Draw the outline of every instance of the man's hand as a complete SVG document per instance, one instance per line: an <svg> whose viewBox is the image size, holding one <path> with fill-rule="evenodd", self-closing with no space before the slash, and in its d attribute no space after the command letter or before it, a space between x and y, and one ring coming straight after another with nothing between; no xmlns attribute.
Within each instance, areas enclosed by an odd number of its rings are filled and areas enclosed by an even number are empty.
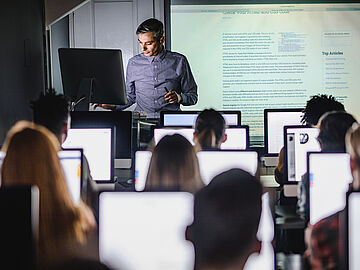
<svg viewBox="0 0 360 270"><path fill-rule="evenodd" d="M172 91L170 91L166 94L165 94L164 98L165 96L165 101L167 101L172 104L173 103L179 103L183 100L182 99L181 95L177 94L173 89Z"/></svg>
<svg viewBox="0 0 360 270"><path fill-rule="evenodd" d="M114 110L116 106L117 105L111 104L94 104L94 110L98 107L109 110Z"/></svg>

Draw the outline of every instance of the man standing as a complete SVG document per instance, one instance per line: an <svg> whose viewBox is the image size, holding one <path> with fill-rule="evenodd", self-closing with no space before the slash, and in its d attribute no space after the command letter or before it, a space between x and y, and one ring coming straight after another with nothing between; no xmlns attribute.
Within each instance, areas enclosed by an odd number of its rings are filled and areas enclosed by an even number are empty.
<svg viewBox="0 0 360 270"><path fill-rule="evenodd" d="M106 109L122 110L130 106L135 103L137 103L135 110L145 112L149 118L155 118L159 117L161 111L180 111L180 104L187 106L196 104L198 99L197 90L197 86L194 79L188 62L185 56L178 53L166 50L163 46L165 40L163 26L162 22L152 18L145 21L139 25L136 32L142 53L131 58L128 63L126 78L126 87L128 104L123 106L102 104L97 105Z"/></svg>

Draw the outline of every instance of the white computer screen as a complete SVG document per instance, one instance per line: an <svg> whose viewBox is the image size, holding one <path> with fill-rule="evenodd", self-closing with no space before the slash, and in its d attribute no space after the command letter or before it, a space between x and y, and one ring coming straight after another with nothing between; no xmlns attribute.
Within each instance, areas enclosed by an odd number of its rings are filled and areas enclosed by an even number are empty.
<svg viewBox="0 0 360 270"><path fill-rule="evenodd" d="M239 168L249 172L250 174L255 175L257 170L258 164L258 156L257 152L253 151L199 151L197 155L199 163L201 178L206 186L214 177L223 172L235 168Z"/></svg>
<svg viewBox="0 0 360 270"><path fill-rule="evenodd" d="M5 158L6 153L2 151L0 151L0 169L2 164L4 158Z"/></svg>
<svg viewBox="0 0 360 270"><path fill-rule="evenodd" d="M150 151L137 151L135 154L135 190L138 191L143 191L145 187L146 184L146 180L149 167L152 154Z"/></svg>
<svg viewBox="0 0 360 270"><path fill-rule="evenodd" d="M348 241L348 256L349 270L356 270L360 268L360 258L359 254L360 246L360 214L359 216L360 210L360 192L354 192L349 195L348 206L348 237L347 235Z"/></svg>
<svg viewBox="0 0 360 270"><path fill-rule="evenodd" d="M352 181L352 176L350 168L350 156L346 153L313 153L309 155L309 184L310 202L310 223L314 224L323 219L343 209L346 204L346 193L348 190L349 185Z"/></svg>
<svg viewBox="0 0 360 270"><path fill-rule="evenodd" d="M302 112L267 112L267 135L268 133L267 140L268 154L278 154L283 146L284 142L284 133L283 135L284 126L293 125L301 125L301 120Z"/></svg>
<svg viewBox="0 0 360 270"><path fill-rule="evenodd" d="M70 194L74 202L77 203L80 201L81 195L81 168L82 156L81 151L75 150L67 150L58 152L58 154L62 167Z"/></svg>
<svg viewBox="0 0 360 270"><path fill-rule="evenodd" d="M164 114L164 118L163 123L164 126L194 126L198 115L197 113L181 114L182 113L178 114ZM227 125L232 126L238 125L239 121L238 120L239 115L237 114L221 114L224 118Z"/></svg>
<svg viewBox="0 0 360 270"><path fill-rule="evenodd" d="M272 245L272 241L274 237L274 224L273 219L270 208L269 201L269 194L265 193L262 197L262 210L257 237L262 243L261 249L259 254L252 254L248 259L245 265L244 270L275 270L275 260L274 249Z"/></svg>
<svg viewBox="0 0 360 270"><path fill-rule="evenodd" d="M222 149L245 150L247 147L247 136L248 136L246 128L227 128L224 133L227 134L227 140L223 143L222 143L220 148ZM193 134L195 129L191 128L162 128L154 130L154 139L156 144L166 135L172 135L177 133L185 137L188 141L194 145Z"/></svg>
<svg viewBox="0 0 360 270"><path fill-rule="evenodd" d="M111 167L112 162L111 157L112 138L111 129L107 128L96 128L92 129L69 129L67 138L63 145L64 148L83 148L84 154L88 160L91 173L94 180L101 181L107 181L111 180Z"/></svg>
<svg viewBox="0 0 360 270"><path fill-rule="evenodd" d="M313 128L306 127L302 128L287 128L286 130L287 150L286 148L287 156L287 177L288 181L301 181L301 177L306 173L307 169L307 152L317 152L321 151L320 145L317 139L319 132L319 128Z"/></svg>
<svg viewBox="0 0 360 270"><path fill-rule="evenodd" d="M191 242L185 240L185 228L193 222L193 197L191 194L182 192L154 192L128 193L106 192L100 194L99 203L99 252L101 261L113 269L181 270L189 270L194 268L194 250Z"/></svg>

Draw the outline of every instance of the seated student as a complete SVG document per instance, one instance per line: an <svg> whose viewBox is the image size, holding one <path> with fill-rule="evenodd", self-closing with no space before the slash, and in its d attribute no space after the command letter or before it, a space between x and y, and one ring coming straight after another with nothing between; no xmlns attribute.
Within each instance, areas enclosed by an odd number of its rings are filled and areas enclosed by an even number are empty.
<svg viewBox="0 0 360 270"><path fill-rule="evenodd" d="M227 137L225 133L226 123L224 117L220 113L213 109L206 109L200 113L197 118L195 123L194 140L197 150L219 149L221 144L226 141Z"/></svg>
<svg viewBox="0 0 360 270"><path fill-rule="evenodd" d="M260 251L261 243L257 240L257 236L262 207L262 185L257 179L245 171L238 169L233 169L216 176L208 185L195 194L194 207L194 219L193 224L188 227L186 234L187 239L193 243L195 250L195 269L198 270L210 269L214 270L227 269L243 269L248 258L252 253Z"/></svg>
<svg viewBox="0 0 360 270"><path fill-rule="evenodd" d="M345 111L344 105L339 102L331 95L321 94L323 95L318 95L312 96L310 100L308 100L306 106L303 111L301 122L306 125L312 127L316 126L320 118L324 113L332 111ZM283 151L283 147L279 154L279 161L277 166L274 171L275 179L280 185L283 184L284 162Z"/></svg>
<svg viewBox="0 0 360 270"><path fill-rule="evenodd" d="M95 220L90 209L82 202L75 206L70 196L57 153L60 148L59 144L54 135L45 128L23 121L17 123L9 132L6 138L2 151L6 152L1 169L1 174L2 186L29 185L35 185L39 188L40 194L39 230L38 245L38 264L47 264L63 258L68 254L74 253L87 242L88 233L94 233L96 226Z"/></svg>
<svg viewBox="0 0 360 270"><path fill-rule="evenodd" d="M342 252L344 247L343 245L344 241L339 229L342 219L345 218L344 211L340 211L316 223L312 228L310 242L310 261L313 269L341 269L342 265L341 264L345 259ZM346 136L346 147L347 151L350 155L350 165L353 177L352 188L358 190L360 186L360 125L354 124L352 128L350 128Z"/></svg>
<svg viewBox="0 0 360 270"><path fill-rule="evenodd" d="M346 133L356 120L352 115L341 111L336 112L329 112L325 114L320 118L319 123L319 130L318 140L320 144L321 152L338 152L345 153L345 137ZM308 215L308 211L309 207L307 196L306 197L307 192L306 188L307 174L305 174L302 178L301 182L298 186L298 195L297 210L298 214L305 218L305 221L309 219Z"/></svg>
<svg viewBox="0 0 360 270"><path fill-rule="evenodd" d="M204 185L200 177L199 166L196 154L194 148L188 140L179 134L172 135L168 135L163 137L156 146L153 151L146 181L146 190L173 190L184 191L194 193L200 189Z"/></svg>
<svg viewBox="0 0 360 270"><path fill-rule="evenodd" d="M41 125L45 127L53 133L56 137L61 145L63 144L67 137L68 130L70 127L70 108L69 103L65 97L60 94L56 94L54 90L49 90L46 94L41 93L38 99L31 102L31 107L33 111L33 120L35 124ZM87 203L93 207L95 213L97 212L96 207L97 209L96 200L96 185L91 176L88 162L85 156L84 161L84 167L83 171L87 189Z"/></svg>

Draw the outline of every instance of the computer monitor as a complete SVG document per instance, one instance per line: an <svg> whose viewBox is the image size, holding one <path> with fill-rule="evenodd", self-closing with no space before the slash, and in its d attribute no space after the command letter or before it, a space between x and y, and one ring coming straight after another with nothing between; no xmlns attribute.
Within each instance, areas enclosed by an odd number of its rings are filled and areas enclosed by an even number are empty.
<svg viewBox="0 0 360 270"><path fill-rule="evenodd" d="M143 269L152 270L173 269L184 270L193 269L194 265L194 250L192 244L185 240L185 228L193 222L193 197L191 194L182 192L142 192L138 193L130 192L102 192L99 197L99 253L101 261L113 269Z"/></svg>
<svg viewBox="0 0 360 270"><path fill-rule="evenodd" d="M188 126L193 127L195 124L196 119L198 115L201 111L162 111L164 112L160 112L160 122L163 127L170 126ZM241 125L241 112L239 111L219 111L225 119L227 126L237 126Z"/></svg>
<svg viewBox="0 0 360 270"><path fill-rule="evenodd" d="M0 187L0 214L1 218L0 227L0 260L1 268L14 269L35 269L36 261L36 250L39 233L39 189L35 186L14 186L10 187Z"/></svg>
<svg viewBox="0 0 360 270"><path fill-rule="evenodd" d="M74 107L75 110L88 110L90 102L95 103L115 104L122 105L127 104L122 55L121 50L99 49L67 48L59 48L59 57L62 80L65 96L69 97L74 102L79 104Z"/></svg>
<svg viewBox="0 0 360 270"><path fill-rule="evenodd" d="M83 153L82 149L63 149L62 151L58 152L58 154L62 167L70 194L72 199L75 204L79 203L81 196L82 192L83 180L83 174L82 170L83 166L82 164L83 160Z"/></svg>
<svg viewBox="0 0 360 270"><path fill-rule="evenodd" d="M269 193L262 194L262 209L259 226L257 234L257 238L262 242L261 249L259 254L252 254L248 259L244 267L244 270L259 270L257 269L266 270L274 270L276 264L274 248L273 249L272 243L274 236L274 222L272 214L270 209L269 198Z"/></svg>
<svg viewBox="0 0 360 270"><path fill-rule="evenodd" d="M301 177L306 173L307 169L307 152L320 152L321 150L320 145L317 139L319 132L319 128L314 128L302 126L284 126L284 183L296 183L301 181Z"/></svg>
<svg viewBox="0 0 360 270"><path fill-rule="evenodd" d="M360 191L352 191L347 194L346 223L347 224L346 229L346 241L345 245L346 255L346 263L348 267L344 269L354 270L359 269L360 265L360 258L358 252L360 249L360 214L359 216L360 210Z"/></svg>
<svg viewBox="0 0 360 270"><path fill-rule="evenodd" d="M132 111L87 111L89 112L81 111L75 111L71 113L71 128L102 128L115 127L116 138L115 143L115 159L131 159L132 133Z"/></svg>
<svg viewBox="0 0 360 270"><path fill-rule="evenodd" d="M6 153L2 151L0 151L0 169L2 164L4 158L5 158Z"/></svg>
<svg viewBox="0 0 360 270"><path fill-rule="evenodd" d="M277 156L284 145L284 137L283 130L284 126L295 125L301 125L301 118L303 109L297 108L299 109L293 108L295 109L264 109L264 130L265 138L264 142L265 146L265 154L269 156Z"/></svg>
<svg viewBox="0 0 360 270"><path fill-rule="evenodd" d="M197 153L199 163L201 178L206 186L216 175L233 168L237 168L242 169L248 172L253 175L255 175L257 171L258 165L258 156L257 152L253 151L229 150L222 150L218 151L201 151Z"/></svg>
<svg viewBox="0 0 360 270"><path fill-rule="evenodd" d="M78 128L76 129L69 129L68 136L63 145L64 148L82 148L84 152L85 157L88 159L90 170L92 177L95 181L107 182L113 182L114 160L114 136L112 128Z"/></svg>
<svg viewBox="0 0 360 270"><path fill-rule="evenodd" d="M352 181L352 176L350 168L350 158L348 153L310 153L308 155L308 171L309 197L308 195L309 203L309 211L310 223L313 225L322 219L327 217L343 209L346 204L346 192L348 191L349 185Z"/></svg>
<svg viewBox="0 0 360 270"><path fill-rule="evenodd" d="M150 151L137 151L135 154L135 174L134 172L135 178L135 190L138 191L143 191L145 188L147 175L149 167L152 154Z"/></svg>
<svg viewBox="0 0 360 270"><path fill-rule="evenodd" d="M221 144L221 149L227 149L246 150L249 145L249 126L240 126L238 127L226 128L225 133L227 136L227 140ZM194 145L193 136L194 130L193 128L173 127L169 127L165 128L158 128L154 129L154 136L155 144L157 144L160 140L162 138L166 135L172 135L177 133L185 137L188 141Z"/></svg>

